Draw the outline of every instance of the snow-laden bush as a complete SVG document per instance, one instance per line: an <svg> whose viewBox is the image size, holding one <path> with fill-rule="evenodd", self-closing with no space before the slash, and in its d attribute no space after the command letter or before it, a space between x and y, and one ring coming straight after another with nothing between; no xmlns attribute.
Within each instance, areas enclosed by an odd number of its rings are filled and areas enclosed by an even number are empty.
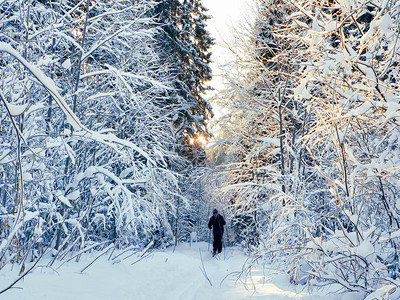
<svg viewBox="0 0 400 300"><path fill-rule="evenodd" d="M398 256L399 204L399 122L400 98L398 80L398 18L399 4L395 1L380 1L372 3L361 1L305 1L261 1L260 6L260 19L256 23L250 59L240 63L243 69L238 71L242 76L231 77L230 101L233 105L230 118L232 128L226 130L224 151L229 163L222 167L226 180L221 190L241 221L251 219L250 238L256 241L252 246L256 260L265 256L288 270L294 282L321 285L337 283L345 289L370 294L375 297L395 291L399 278Z"/></svg>
<svg viewBox="0 0 400 300"><path fill-rule="evenodd" d="M170 242L173 236L167 217L175 212L176 198L180 198L179 175L174 171L187 162L176 151L176 132L172 121L178 107L168 104L169 76L167 67L160 62L154 37L160 29L151 13L155 3L148 1L131 2L127 1L66 3L43 3L36 1L20 3L7 1L0 5L4 18L0 26L1 35L0 40L0 80L1 90L0 121L2 133L0 139L0 267L8 263L34 260L51 248L58 258L72 251L101 247L108 244L141 246L156 238L160 244Z"/></svg>

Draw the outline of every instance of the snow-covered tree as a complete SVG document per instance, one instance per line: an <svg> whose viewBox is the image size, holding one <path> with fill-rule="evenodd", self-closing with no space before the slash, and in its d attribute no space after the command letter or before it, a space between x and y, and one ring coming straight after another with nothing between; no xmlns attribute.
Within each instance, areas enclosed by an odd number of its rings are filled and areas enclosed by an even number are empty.
<svg viewBox="0 0 400 300"><path fill-rule="evenodd" d="M158 36L160 47L160 55L169 67L173 76L173 84L176 89L176 94L172 94L176 101L181 103L181 111L175 116L175 125L178 129L180 134L188 141L192 137L197 137L200 135L208 136L209 134L205 125L205 121L211 117L211 108L204 98L204 93L208 88L205 82L211 79L211 70L209 66L211 53L210 48L212 44L212 39L206 29L206 22L210 17L205 14L207 10L199 0L186 0L182 1L172 0L159 0L155 12L159 17L163 30Z"/></svg>
<svg viewBox="0 0 400 300"><path fill-rule="evenodd" d="M287 206L291 206L295 201L295 194L299 192L299 168L301 164L301 147L298 146L298 141L304 132L302 119L305 114L301 104L292 97L294 87L297 81L297 67L299 48L303 47L301 41L296 41L288 29L290 22L287 18L290 13L289 7L281 11L283 4L275 3L268 6L267 11L261 11L248 39L241 39L247 43L236 53L239 60L234 64L239 67L235 73L231 65L229 70L232 75L227 78L231 87L223 96L231 107L231 115L226 124L220 126L225 132L224 138L227 142L224 147L229 164L223 167L229 189L224 188L236 212L237 233L250 240L250 244L257 244L259 240L261 223L273 227L276 219L274 215L287 215Z"/></svg>
<svg viewBox="0 0 400 300"><path fill-rule="evenodd" d="M323 261L323 274L319 272L321 264L312 259L312 266L319 277L340 283L347 289L372 292L390 278L395 279L398 275L398 260L396 256L397 241L390 236L399 229L399 217L397 209L398 181L398 145L399 126L396 118L399 108L398 85L396 79L398 70L394 61L399 54L396 44L397 35L396 12L399 8L398 3L383 1L376 5L370 5L360 1L345 1L339 4L327 3L311 7L311 3L300 3L301 14L310 20L308 30L302 40L307 41L309 58L301 65L304 74L294 97L306 99L306 108L313 114L313 123L304 141L312 160L313 168L327 180L326 188L329 192L327 205L333 208L324 216L327 220L334 219L334 226L322 226L325 232L318 240L311 238L310 243L315 252L326 257Z"/></svg>
<svg viewBox="0 0 400 300"><path fill-rule="evenodd" d="M210 105L204 100L204 92L208 89L206 82L211 79L210 58L210 48L212 44L212 39L206 29L206 22L210 17L204 13L208 10L197 0L184 1L170 0L157 0L158 4L154 9L153 14L157 16L162 29L156 36L158 47L157 51L163 64L167 67L171 76L170 81L175 90L168 92L169 105L174 104L178 109L174 110L172 121L178 138L177 151L189 161L185 166L179 165L173 166L173 170L180 173L179 185L185 198L197 201L193 193L193 186L196 193L203 194L198 185L198 168L204 167L205 154L198 139L206 139L210 136L205 123L212 115ZM183 232L192 227L193 212L191 206L183 205L186 201L176 198L177 207L176 214L171 220L174 225L177 239L185 239L189 234Z"/></svg>
<svg viewBox="0 0 400 300"><path fill-rule="evenodd" d="M48 249L52 249L55 257L62 257L72 251L100 247L112 243L117 246L132 245L139 247L150 242L158 246L171 242L173 234L170 219L175 216L177 203L187 203L180 186L182 175L177 173L188 165L187 159L182 156L182 131L177 130L176 121L183 110L189 107L181 101L176 101L176 87L173 83L176 79L175 67L168 64L160 54L159 36L163 30L159 25L159 16L154 13L158 3L150 1L93 2L89 1L58 3L31 1L23 3L8 1L1 4L3 19L0 28L1 105L0 184L0 234L3 242L0 247L1 264L34 260Z"/></svg>
<svg viewBox="0 0 400 300"><path fill-rule="evenodd" d="M231 130L238 133L228 136L232 142L226 153L230 153L231 165L225 166L228 186L222 187L236 203L254 203L255 210L261 212L260 218L254 222L259 243L256 259L261 255L276 258L290 270L294 282L301 282L304 276L315 284L339 283L344 289L369 293L379 289L374 296L395 291L398 276L397 237L399 217L398 212L399 128L398 123L399 103L397 73L398 3L391 1L380 1L372 3L360 1L271 1L260 1L260 17L253 34L256 47L250 48L252 66L245 69L246 82L235 80L232 100L242 113L231 116L243 131L234 125ZM253 170L267 172L263 183ZM258 195L262 188L267 199Z"/></svg>

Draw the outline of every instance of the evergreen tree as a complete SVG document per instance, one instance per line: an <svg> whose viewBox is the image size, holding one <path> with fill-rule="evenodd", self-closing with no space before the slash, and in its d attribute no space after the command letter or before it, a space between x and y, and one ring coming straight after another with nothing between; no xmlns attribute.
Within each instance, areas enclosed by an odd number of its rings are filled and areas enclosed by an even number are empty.
<svg viewBox="0 0 400 300"><path fill-rule="evenodd" d="M206 9L199 0L186 0L182 1L172 0L160 0L154 12L159 16L163 31L158 37L160 48L161 57L170 68L173 84L176 91L169 96L175 101L180 102L182 108L174 119L175 125L179 133L185 141L185 144L189 144L189 139L201 135L209 136L204 122L211 117L211 106L205 101L203 93L207 90L206 81L211 79L211 70L209 66L211 53L209 51L212 44L212 39L207 31L205 27L205 23L210 17L205 14Z"/></svg>
<svg viewBox="0 0 400 300"><path fill-rule="evenodd" d="M211 79L211 70L209 66L211 53L209 52L212 44L212 39L206 29L206 22L210 17L204 13L208 10L197 0L184 1L172 0L159 0L153 14L157 16L162 26L162 31L157 35L158 51L162 62L168 69L174 90L169 92L167 97L168 103L172 103L178 107L172 118L177 137L177 152L188 161L185 166L179 165L174 165L170 167L181 174L179 185L185 199L177 197L175 201L177 208L170 220L175 229L176 242L180 239L186 239L190 234L178 228L192 228L193 210L192 204L197 203L198 199L194 199L192 191L196 190L196 194L202 194L199 180L195 180L198 176L198 168L205 166L205 153L199 139L208 139L210 135L204 122L212 116L210 105L204 100L204 93L208 88L205 83ZM166 109L171 105L166 103Z"/></svg>

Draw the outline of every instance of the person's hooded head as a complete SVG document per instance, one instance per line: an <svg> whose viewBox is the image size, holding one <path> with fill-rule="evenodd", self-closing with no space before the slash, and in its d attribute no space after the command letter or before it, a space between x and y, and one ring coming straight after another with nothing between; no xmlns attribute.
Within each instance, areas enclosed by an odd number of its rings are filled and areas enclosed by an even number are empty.
<svg viewBox="0 0 400 300"><path fill-rule="evenodd" d="M218 210L216 209L213 210L213 215L217 215L218 214Z"/></svg>

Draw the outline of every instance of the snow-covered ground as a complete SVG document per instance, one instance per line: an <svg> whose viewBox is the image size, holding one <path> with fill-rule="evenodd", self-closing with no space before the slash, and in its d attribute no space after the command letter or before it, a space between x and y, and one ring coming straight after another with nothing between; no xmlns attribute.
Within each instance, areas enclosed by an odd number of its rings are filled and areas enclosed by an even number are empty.
<svg viewBox="0 0 400 300"><path fill-rule="evenodd" d="M0 299L14 300L33 299L45 300L82 299L88 300L117 299L147 299L267 299L323 299L336 300L342 298L336 295L316 294L311 295L301 286L289 286L286 274L269 273L260 269L253 269L251 279L247 277L247 282L237 280L237 276L242 270L243 264L248 257L238 248L228 248L216 258L212 258L207 243L195 243L191 245L185 244L179 246L174 250L170 248L163 251L157 250L146 254L129 251L124 253L115 251L104 255L91 264L100 253L83 254L78 263L74 260L63 264L59 262L54 263L52 267L46 267L48 261L43 260L35 271L16 284L14 288L0 295ZM0 273L0 291L17 277L19 269L6 266ZM204 269L210 281L203 275Z"/></svg>

